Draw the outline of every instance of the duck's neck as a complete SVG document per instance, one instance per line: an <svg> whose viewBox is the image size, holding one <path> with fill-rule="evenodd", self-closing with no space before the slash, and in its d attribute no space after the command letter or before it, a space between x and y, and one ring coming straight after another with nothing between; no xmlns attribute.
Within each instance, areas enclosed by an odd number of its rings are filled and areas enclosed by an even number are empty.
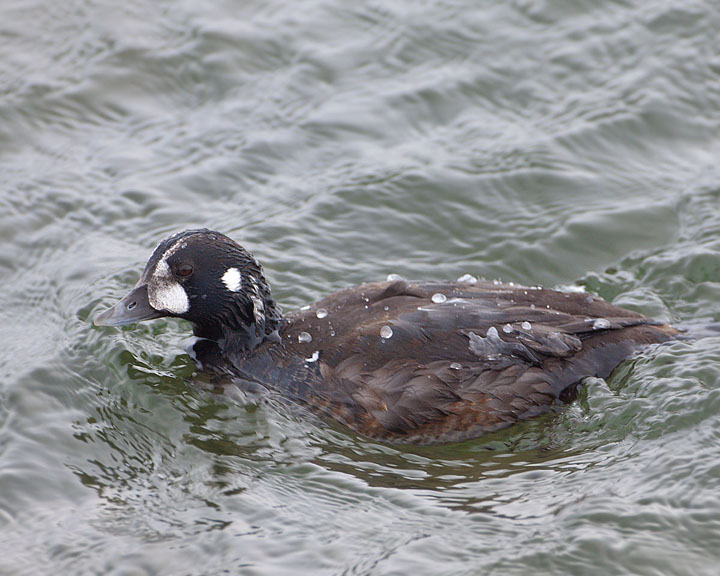
<svg viewBox="0 0 720 576"><path fill-rule="evenodd" d="M222 314L217 317L215 322L211 324L196 325L194 329L195 336L205 339L215 341L222 352L227 354L248 353L253 351L258 345L267 340L278 340L278 330L283 321L281 311L270 295L266 294L260 299L254 299L244 305L240 302L236 305L225 307Z"/></svg>

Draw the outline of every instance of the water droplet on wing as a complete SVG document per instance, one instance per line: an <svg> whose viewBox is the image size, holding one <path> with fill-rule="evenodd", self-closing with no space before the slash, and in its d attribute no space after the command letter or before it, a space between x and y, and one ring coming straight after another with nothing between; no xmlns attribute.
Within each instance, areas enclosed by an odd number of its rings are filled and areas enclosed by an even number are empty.
<svg viewBox="0 0 720 576"><path fill-rule="evenodd" d="M457 279L458 282L472 284L476 284L479 280L474 276L470 274L464 274Z"/></svg>
<svg viewBox="0 0 720 576"><path fill-rule="evenodd" d="M611 325L610 321L604 318L598 318L594 320L593 325L593 329L596 330L607 329L611 327Z"/></svg>

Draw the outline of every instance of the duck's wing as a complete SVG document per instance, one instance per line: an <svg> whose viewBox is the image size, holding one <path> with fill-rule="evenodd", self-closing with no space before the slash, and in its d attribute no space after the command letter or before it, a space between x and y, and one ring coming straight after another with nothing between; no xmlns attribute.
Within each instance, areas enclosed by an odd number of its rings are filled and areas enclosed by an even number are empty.
<svg viewBox="0 0 720 576"><path fill-rule="evenodd" d="M287 357L294 360L291 396L334 417L363 434L388 441L426 443L455 441L475 437L540 413L561 401L562 393L585 376L606 376L624 359L640 346L669 339L676 331L630 311L615 307L594 296L485 283L473 285L399 282L370 284L336 294L293 316L282 331L283 355L273 360L288 366Z"/></svg>

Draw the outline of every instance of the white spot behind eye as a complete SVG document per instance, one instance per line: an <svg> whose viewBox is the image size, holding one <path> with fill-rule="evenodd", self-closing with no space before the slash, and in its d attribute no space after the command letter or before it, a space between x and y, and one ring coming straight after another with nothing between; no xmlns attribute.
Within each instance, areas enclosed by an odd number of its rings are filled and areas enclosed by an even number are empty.
<svg viewBox="0 0 720 576"><path fill-rule="evenodd" d="M242 278L240 271L236 267L231 267L226 271L222 277L222 280L229 291L236 292L240 291Z"/></svg>

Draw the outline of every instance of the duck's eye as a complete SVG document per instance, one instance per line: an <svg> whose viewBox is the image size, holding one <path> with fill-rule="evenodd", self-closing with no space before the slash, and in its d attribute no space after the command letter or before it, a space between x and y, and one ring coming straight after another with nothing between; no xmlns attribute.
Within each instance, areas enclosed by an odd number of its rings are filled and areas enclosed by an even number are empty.
<svg viewBox="0 0 720 576"><path fill-rule="evenodd" d="M187 264L183 264L179 266L178 266L176 270L176 274L181 277L189 277L193 272L193 268L191 265Z"/></svg>

